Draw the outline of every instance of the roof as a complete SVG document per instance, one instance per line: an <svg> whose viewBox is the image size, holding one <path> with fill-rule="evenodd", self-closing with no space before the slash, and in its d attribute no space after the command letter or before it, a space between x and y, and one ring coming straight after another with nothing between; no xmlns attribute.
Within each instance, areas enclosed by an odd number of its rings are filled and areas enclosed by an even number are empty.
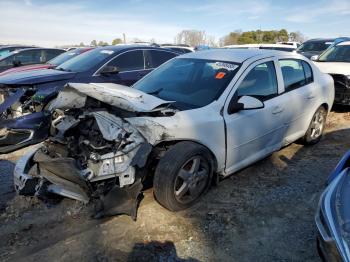
<svg viewBox="0 0 350 262"><path fill-rule="evenodd" d="M341 41L338 45L337 43L338 46L345 45L350 45L350 41L346 41L342 42Z"/></svg>
<svg viewBox="0 0 350 262"><path fill-rule="evenodd" d="M207 50L185 54L178 58L189 58L202 59L222 61L241 63L253 57L260 58L275 56L285 56L287 52L271 50L255 49L210 49L212 50ZM299 56L296 54L288 53L289 55L294 56Z"/></svg>
<svg viewBox="0 0 350 262"><path fill-rule="evenodd" d="M230 45L224 46L224 48L252 48L269 47L284 48L289 49L293 49L293 46L285 44L266 44L262 43L260 44L252 44Z"/></svg>

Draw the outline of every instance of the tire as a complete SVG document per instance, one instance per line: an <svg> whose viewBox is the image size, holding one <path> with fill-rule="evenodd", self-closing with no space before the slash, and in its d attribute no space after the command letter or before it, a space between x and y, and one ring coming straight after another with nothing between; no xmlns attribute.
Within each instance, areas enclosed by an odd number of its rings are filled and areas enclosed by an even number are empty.
<svg viewBox="0 0 350 262"><path fill-rule="evenodd" d="M326 121L327 113L326 109L322 106L317 109L317 110L313 116L309 125L308 129L306 133L302 139L302 142L307 145L312 145L318 143L321 139L325 127Z"/></svg>
<svg viewBox="0 0 350 262"><path fill-rule="evenodd" d="M166 208L172 211L177 211L185 209L192 205L206 192L209 187L213 172L213 161L210 152L204 147L193 142L179 142L169 149L160 160L155 171L153 186L154 188L154 196L159 203Z"/></svg>

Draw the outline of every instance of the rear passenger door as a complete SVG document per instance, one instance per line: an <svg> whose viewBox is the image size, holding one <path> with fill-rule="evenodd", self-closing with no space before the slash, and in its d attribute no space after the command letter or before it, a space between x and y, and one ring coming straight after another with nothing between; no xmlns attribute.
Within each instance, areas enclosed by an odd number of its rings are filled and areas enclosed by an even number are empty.
<svg viewBox="0 0 350 262"><path fill-rule="evenodd" d="M287 108L286 123L287 127L285 137L285 145L304 135L310 123L310 119L316 110L317 109L316 96L317 89L314 83L312 68L306 61L297 59L280 59L279 63L284 85L284 92L283 96L288 96L286 108Z"/></svg>

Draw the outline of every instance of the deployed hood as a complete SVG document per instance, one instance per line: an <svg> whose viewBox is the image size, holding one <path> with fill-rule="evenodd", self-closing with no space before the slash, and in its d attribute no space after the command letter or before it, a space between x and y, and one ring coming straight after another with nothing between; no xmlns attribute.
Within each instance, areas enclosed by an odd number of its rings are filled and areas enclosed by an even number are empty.
<svg viewBox="0 0 350 262"><path fill-rule="evenodd" d="M334 74L350 75L350 63L346 62L314 62L316 65L323 73Z"/></svg>
<svg viewBox="0 0 350 262"><path fill-rule="evenodd" d="M136 112L144 112L157 111L161 106L165 106L173 102L171 101L166 101L133 88L121 85L109 83L92 83L88 84L76 83L68 83L65 87L59 94L57 98L50 108L53 109L61 109L80 108L84 107L88 96L96 99L100 101L111 105L127 111Z"/></svg>
<svg viewBox="0 0 350 262"><path fill-rule="evenodd" d="M66 72L57 70L49 69L41 69L43 70L26 71L18 72L11 74L0 76L0 86L3 85L30 85L56 81L67 80L71 79L77 74L73 72Z"/></svg>

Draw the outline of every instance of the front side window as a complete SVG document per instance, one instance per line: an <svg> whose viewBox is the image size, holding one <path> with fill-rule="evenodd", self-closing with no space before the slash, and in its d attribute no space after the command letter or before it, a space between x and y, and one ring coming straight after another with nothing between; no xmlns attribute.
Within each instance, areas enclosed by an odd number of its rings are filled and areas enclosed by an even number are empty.
<svg viewBox="0 0 350 262"><path fill-rule="evenodd" d="M141 50L136 50L134 51L129 51L122 54L118 56L112 61L107 65L109 66L113 66L117 67L120 72L127 71L139 70L143 70L144 68L144 60L143 51Z"/></svg>
<svg viewBox="0 0 350 262"><path fill-rule="evenodd" d="M289 91L303 86L313 81L311 67L305 62L300 60L284 59L285 60L280 60L279 62L281 69L285 87L285 91Z"/></svg>
<svg viewBox="0 0 350 262"><path fill-rule="evenodd" d="M41 63L42 50L28 50L26 51L20 52L14 56L14 61L19 62L20 62L21 65L26 65L38 63Z"/></svg>
<svg viewBox="0 0 350 262"><path fill-rule="evenodd" d="M239 64L228 62L217 61L198 59L181 58L176 58L161 66L136 83L133 87L134 88L168 101L174 101L174 105L178 108L183 110L197 108L207 105L217 99L222 93L228 85L238 70Z"/></svg>
<svg viewBox="0 0 350 262"><path fill-rule="evenodd" d="M246 95L253 96L265 100L270 98L274 96L278 93L278 87L276 73L275 69L274 62L270 61L265 63L260 64L255 67L248 73L240 84L237 90L238 97Z"/></svg>
<svg viewBox="0 0 350 262"><path fill-rule="evenodd" d="M323 62L350 62L350 45L343 45L339 44L330 48L321 55L320 56L318 59L318 61Z"/></svg>

